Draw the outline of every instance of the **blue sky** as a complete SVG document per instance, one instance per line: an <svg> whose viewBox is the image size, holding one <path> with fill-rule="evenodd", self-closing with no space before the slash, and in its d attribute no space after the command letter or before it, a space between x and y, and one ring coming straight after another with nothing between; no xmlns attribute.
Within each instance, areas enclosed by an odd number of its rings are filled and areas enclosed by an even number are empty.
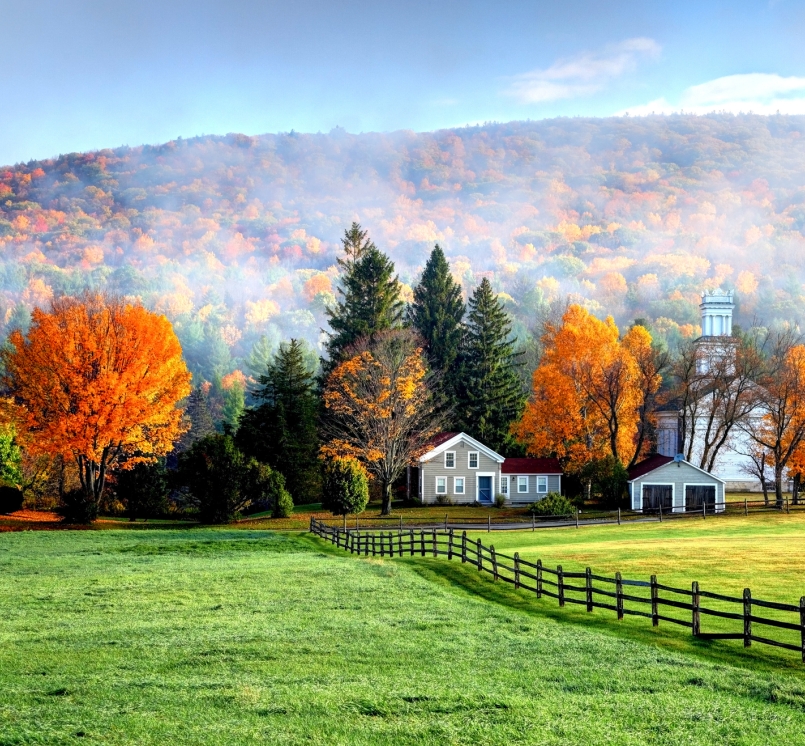
<svg viewBox="0 0 805 746"><path fill-rule="evenodd" d="M352 132L405 129L421 131L481 122L580 115L715 110L805 113L805 2L799 0L708 2L654 2L567 0L559 2L407 0L294 0L290 3L261 0L0 0L0 163L10 163L75 151L158 142L203 134L328 131L338 125Z"/></svg>

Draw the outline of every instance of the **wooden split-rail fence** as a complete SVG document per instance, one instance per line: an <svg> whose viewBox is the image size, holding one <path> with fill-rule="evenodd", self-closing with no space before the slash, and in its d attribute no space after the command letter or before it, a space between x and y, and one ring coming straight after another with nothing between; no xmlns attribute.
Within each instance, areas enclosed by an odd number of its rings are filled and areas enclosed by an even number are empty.
<svg viewBox="0 0 805 746"><path fill-rule="evenodd" d="M694 637L711 640L740 639L747 648L754 642L798 652L805 663L805 595L797 605L755 599L747 587L740 598L703 590L695 580L689 589L677 588L658 583L656 574L647 581L623 578L619 571L612 577L593 574L589 567L583 572L571 572L546 566L539 560L534 563L522 559L516 551L513 556L497 553L494 548L453 529L412 529L391 531L361 530L330 526L311 516L310 532L350 553L364 556L395 557L413 556L458 559L492 575L494 580L510 583L516 588L532 592L538 597L556 598L560 607L570 604L585 606L588 613L597 608L615 612L619 621L628 615L647 618L657 627L661 621L689 628ZM702 631L702 617L738 622L739 631ZM757 611L775 612L774 617L761 617ZM765 634L757 635L758 626Z"/></svg>

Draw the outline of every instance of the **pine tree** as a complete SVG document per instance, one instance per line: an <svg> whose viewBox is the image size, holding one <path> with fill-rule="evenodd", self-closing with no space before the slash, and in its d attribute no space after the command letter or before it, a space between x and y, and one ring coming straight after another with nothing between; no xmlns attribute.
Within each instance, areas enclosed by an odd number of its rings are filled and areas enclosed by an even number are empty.
<svg viewBox="0 0 805 746"><path fill-rule="evenodd" d="M457 416L462 429L469 434L497 451L510 450L516 446L509 432L509 426L520 414L525 398L517 372L519 361L511 334L512 327L508 316L492 289L488 280L484 278L469 300L469 312L460 357L460 362Z"/></svg>
<svg viewBox="0 0 805 746"><path fill-rule="evenodd" d="M340 361L344 349L362 337L399 326L402 319L403 309L398 278L394 274L394 264L369 240L366 232L361 230L357 223L353 223L342 241L346 258L339 258L338 263L344 271L339 292L342 297L333 309L328 311L329 323L332 331L326 346L329 359L325 365L330 370Z"/></svg>
<svg viewBox="0 0 805 746"><path fill-rule="evenodd" d="M410 308L409 317L412 325L426 342L426 350L431 367L443 374L443 385L449 387L450 372L458 357L462 335L462 321L465 311L460 286L453 280L449 270L449 265L441 248L437 243L428 260L419 283L414 290L414 301Z"/></svg>
<svg viewBox="0 0 805 746"><path fill-rule="evenodd" d="M318 501L320 494L317 423L318 403L315 388L315 374L308 360L304 344L292 338L289 343L282 343L264 375L259 377L260 387L253 394L262 404L243 413L236 439L239 448L248 455L274 468L285 476L287 487L297 503Z"/></svg>
<svg viewBox="0 0 805 746"><path fill-rule="evenodd" d="M186 451L196 442L207 436L216 432L212 416L210 412L208 397L204 390L200 387L196 387L189 395L185 409L185 418L190 426L188 431L183 434L179 442L178 451Z"/></svg>

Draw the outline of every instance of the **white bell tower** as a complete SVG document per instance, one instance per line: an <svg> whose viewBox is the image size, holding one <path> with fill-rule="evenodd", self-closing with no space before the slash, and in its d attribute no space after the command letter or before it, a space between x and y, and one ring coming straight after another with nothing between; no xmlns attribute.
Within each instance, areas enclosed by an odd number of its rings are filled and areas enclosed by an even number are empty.
<svg viewBox="0 0 805 746"><path fill-rule="evenodd" d="M734 307L734 291L715 290L707 291L702 295L702 301L700 305L701 315L702 338L715 337L730 337L732 333L732 315Z"/></svg>

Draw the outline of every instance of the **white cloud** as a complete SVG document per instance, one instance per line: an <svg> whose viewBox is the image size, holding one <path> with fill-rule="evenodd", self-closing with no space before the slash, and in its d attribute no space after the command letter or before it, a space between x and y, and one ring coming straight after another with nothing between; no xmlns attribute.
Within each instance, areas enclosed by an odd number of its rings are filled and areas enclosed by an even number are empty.
<svg viewBox="0 0 805 746"><path fill-rule="evenodd" d="M639 115L667 113L682 111L698 114L720 111L739 113L773 114L777 112L784 114L805 114L805 77L790 76L786 77L775 74L752 73L726 76L687 88L681 95L677 103L673 105L663 97L618 113L623 114Z"/></svg>
<svg viewBox="0 0 805 746"><path fill-rule="evenodd" d="M657 57L661 47L651 38L634 38L606 48L600 53L585 52L575 57L558 60L548 68L514 76L506 94L518 99L521 103L540 103L588 95L604 88L609 81L635 69L640 59Z"/></svg>

